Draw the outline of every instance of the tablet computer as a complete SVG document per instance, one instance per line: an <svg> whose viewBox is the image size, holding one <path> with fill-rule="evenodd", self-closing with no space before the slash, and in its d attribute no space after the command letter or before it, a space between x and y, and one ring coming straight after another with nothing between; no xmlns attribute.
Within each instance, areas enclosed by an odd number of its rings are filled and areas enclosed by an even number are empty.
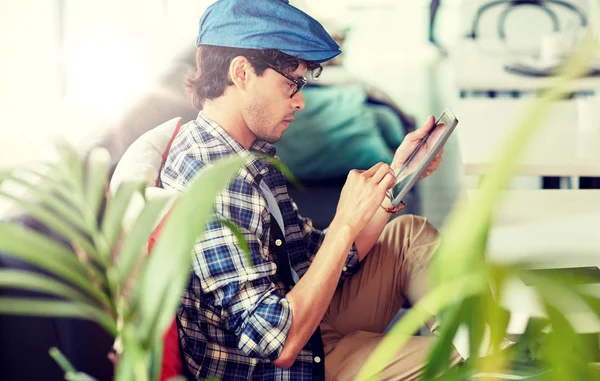
<svg viewBox="0 0 600 381"><path fill-rule="evenodd" d="M434 126L422 140L403 165L396 173L396 182L394 186L388 190L387 195L394 206L399 205L403 199L427 169L435 157L441 150L458 123L458 120L450 110L445 109L436 121Z"/></svg>

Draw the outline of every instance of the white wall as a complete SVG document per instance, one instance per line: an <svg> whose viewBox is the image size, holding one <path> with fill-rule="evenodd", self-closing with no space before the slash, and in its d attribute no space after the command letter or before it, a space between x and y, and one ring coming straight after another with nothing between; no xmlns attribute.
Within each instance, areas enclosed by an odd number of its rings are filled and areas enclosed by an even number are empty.
<svg viewBox="0 0 600 381"><path fill-rule="evenodd" d="M21 157L30 155L23 149L35 145L36 138L42 146L49 136L60 134L83 136L103 119L118 114L120 108L144 89L177 51L194 44L200 15L213 0L65 0L64 47L59 49L59 22L57 6L61 1L42 0L0 0L0 43L3 48L0 66L0 167L7 163L14 164ZM438 96L431 83L439 73L440 58L427 41L429 0L292 0L312 15L329 24L351 28L343 51L347 67L356 75L378 84L411 112L420 116L426 114ZM438 38L451 48L469 28L474 7L488 0L443 0L438 19ZM528 31L540 33L550 28L544 14L524 10L509 18L509 28L516 31L522 21ZM495 23L490 19L482 20L482 35L495 33ZM574 0L586 5L588 0Z"/></svg>
<svg viewBox="0 0 600 381"><path fill-rule="evenodd" d="M213 0L62 0L0 0L0 45L3 49L0 61L0 168L12 166L39 159L47 159L52 151L52 139L57 136L66 136L74 143L115 116L152 82L153 77L160 72L174 55L186 46L194 46L200 14ZM65 11L61 23L58 6L62 3Z"/></svg>

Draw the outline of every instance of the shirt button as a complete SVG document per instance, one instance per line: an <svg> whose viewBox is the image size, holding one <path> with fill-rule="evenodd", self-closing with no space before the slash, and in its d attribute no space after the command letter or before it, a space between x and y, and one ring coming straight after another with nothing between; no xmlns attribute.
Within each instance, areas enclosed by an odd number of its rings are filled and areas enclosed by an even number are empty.
<svg viewBox="0 0 600 381"><path fill-rule="evenodd" d="M282 240L278 239L275 241L275 245L278 246L278 247L282 245Z"/></svg>
<svg viewBox="0 0 600 381"><path fill-rule="evenodd" d="M314 362L316 363L320 363L321 362L321 358L319 356L315 356L314 358Z"/></svg>
<svg viewBox="0 0 600 381"><path fill-rule="evenodd" d="M347 268L345 265L342 270L344 271L342 272L347 272Z"/></svg>

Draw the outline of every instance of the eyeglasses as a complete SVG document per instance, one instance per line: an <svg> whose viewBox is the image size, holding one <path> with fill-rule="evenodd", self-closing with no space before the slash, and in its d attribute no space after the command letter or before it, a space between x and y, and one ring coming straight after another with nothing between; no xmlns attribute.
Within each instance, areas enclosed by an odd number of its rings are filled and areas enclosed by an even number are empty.
<svg viewBox="0 0 600 381"><path fill-rule="evenodd" d="M270 68L290 81L294 84L294 89L291 94L289 98L293 98L295 94L297 94L308 82L306 78L302 77L298 78L294 78L283 71L274 65L265 60L259 58L253 57L247 57L250 59L258 61L266 65ZM319 65L316 69L312 70L312 78L316 80L320 75L322 73L323 67Z"/></svg>

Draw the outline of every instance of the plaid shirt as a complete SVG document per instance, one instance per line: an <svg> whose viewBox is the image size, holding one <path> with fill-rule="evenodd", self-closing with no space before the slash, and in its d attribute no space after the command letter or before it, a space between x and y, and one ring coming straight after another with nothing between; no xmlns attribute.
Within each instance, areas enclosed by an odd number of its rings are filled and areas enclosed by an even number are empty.
<svg viewBox="0 0 600 381"><path fill-rule="evenodd" d="M195 244L191 278L178 311L179 335L188 368L197 379L215 376L223 380L311 380L313 359L310 343L303 348L292 367L285 369L276 368L272 363L281 353L292 322L292 311L286 296L286 287L278 276L273 241L270 232L271 219L266 200L259 188L260 179L264 180L277 201L284 221L285 239L292 267L301 278L309 267L324 238L324 232L313 228L311 221L299 215L295 204L288 195L285 178L278 170L268 166L250 151L257 151L273 156L276 149L264 141L256 141L248 151L200 111L197 119L184 125L174 142L160 177L164 187L184 191L189 182L197 173L217 159L234 154L245 158L246 164L224 190L217 195L214 216L230 220L240 227L250 248L253 264L246 263L233 233L227 228L215 221L208 224L201 239ZM346 268L340 280L356 272L359 262L354 244L345 263Z"/></svg>

